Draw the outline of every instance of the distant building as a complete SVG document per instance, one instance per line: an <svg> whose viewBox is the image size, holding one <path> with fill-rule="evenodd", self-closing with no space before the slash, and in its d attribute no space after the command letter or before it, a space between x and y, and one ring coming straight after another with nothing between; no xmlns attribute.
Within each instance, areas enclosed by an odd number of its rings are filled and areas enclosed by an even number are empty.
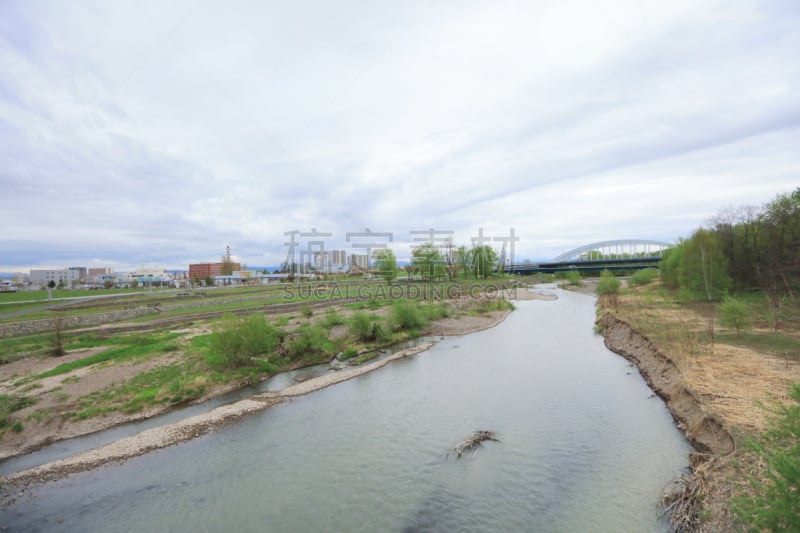
<svg viewBox="0 0 800 533"><path fill-rule="evenodd" d="M39 287L43 287L48 285L52 280L56 285L69 286L74 285L86 278L87 270L85 267L70 267L66 269L55 269L51 270L37 269L30 270L30 280L32 285Z"/></svg>
<svg viewBox="0 0 800 533"><path fill-rule="evenodd" d="M352 254L349 258L349 264L351 268L367 270L368 266L368 261L369 257L367 255L357 254Z"/></svg>
<svg viewBox="0 0 800 533"><path fill-rule="evenodd" d="M203 280L209 276L213 277L222 276L223 265L222 261L217 263L209 263L189 264L189 278L195 280ZM241 264L236 262L231 262L230 265L233 271L237 271L241 270Z"/></svg>
<svg viewBox="0 0 800 533"><path fill-rule="evenodd" d="M113 270L108 267L103 267L99 268L88 268L88 273L87 275L90 279L96 276L104 276L113 274Z"/></svg>
<svg viewBox="0 0 800 533"><path fill-rule="evenodd" d="M339 265L347 265L347 256L345 250L333 250L331 253L331 258L332 264Z"/></svg>

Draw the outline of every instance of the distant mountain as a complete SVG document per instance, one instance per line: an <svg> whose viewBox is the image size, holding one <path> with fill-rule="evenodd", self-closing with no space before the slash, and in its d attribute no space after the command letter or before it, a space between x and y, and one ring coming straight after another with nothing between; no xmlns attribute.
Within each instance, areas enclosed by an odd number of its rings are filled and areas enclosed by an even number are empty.
<svg viewBox="0 0 800 533"><path fill-rule="evenodd" d="M11 279L14 277L14 273L6 272L0 272L0 279Z"/></svg>

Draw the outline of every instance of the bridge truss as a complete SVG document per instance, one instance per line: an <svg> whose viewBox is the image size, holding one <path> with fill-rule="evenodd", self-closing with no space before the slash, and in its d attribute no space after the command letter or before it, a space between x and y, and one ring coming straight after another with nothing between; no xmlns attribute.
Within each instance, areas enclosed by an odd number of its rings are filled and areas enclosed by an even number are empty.
<svg viewBox="0 0 800 533"><path fill-rule="evenodd" d="M579 247L562 254L553 259L551 263L568 263L603 260L608 259L628 259L661 257L664 250L671 248L674 244L660 241L637 239L625 239L623 240L612 240L594 243Z"/></svg>

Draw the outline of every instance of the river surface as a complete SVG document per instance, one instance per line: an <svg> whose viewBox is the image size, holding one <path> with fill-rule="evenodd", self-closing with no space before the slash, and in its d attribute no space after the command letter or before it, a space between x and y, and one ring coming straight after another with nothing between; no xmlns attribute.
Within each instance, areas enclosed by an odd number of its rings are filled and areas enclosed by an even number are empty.
<svg viewBox="0 0 800 533"><path fill-rule="evenodd" d="M413 531L665 531L657 502L665 485L685 468L690 447L673 422L662 401L653 396L636 369L604 347L602 337L593 334L594 298L558 290L559 301L517 301L517 310L495 329L439 341L432 349L360 377L308 395L251 416L205 437L27 491L15 504L0 510L0 524L11 531ZM495 430L502 442L483 444L474 456L447 457L447 451L477 429Z"/></svg>

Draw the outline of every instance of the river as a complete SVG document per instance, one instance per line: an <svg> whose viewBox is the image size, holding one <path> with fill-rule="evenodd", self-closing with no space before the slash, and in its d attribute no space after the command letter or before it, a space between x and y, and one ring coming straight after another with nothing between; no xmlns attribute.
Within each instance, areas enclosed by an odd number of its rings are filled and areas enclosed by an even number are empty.
<svg viewBox="0 0 800 533"><path fill-rule="evenodd" d="M627 361L606 349L600 336L593 333L594 298L558 290L558 301L522 301L505 321L491 330L440 340L430 351L393 363L377 371L291 401L242 420L212 434L170 448L28 490L15 504L0 510L0 524L12 531L495 531L665 531L657 502L665 485L684 470L691 447L676 428L666 408ZM456 459L446 452L477 429L495 430L502 443L484 443L475 455Z"/></svg>

